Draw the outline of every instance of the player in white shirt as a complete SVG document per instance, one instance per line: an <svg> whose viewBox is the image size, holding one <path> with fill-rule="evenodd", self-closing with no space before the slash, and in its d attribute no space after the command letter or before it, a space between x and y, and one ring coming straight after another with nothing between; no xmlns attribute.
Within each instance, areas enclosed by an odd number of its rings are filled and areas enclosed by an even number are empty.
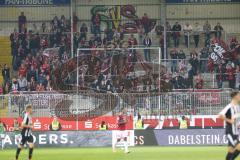
<svg viewBox="0 0 240 160"><path fill-rule="evenodd" d="M219 113L219 117L225 121L226 123L226 134L228 141L228 152L226 158L226 160L233 160L239 155L240 151L239 133L238 128L240 118L239 115L239 109L240 97L240 93L239 91L235 91L231 93L231 102Z"/></svg>

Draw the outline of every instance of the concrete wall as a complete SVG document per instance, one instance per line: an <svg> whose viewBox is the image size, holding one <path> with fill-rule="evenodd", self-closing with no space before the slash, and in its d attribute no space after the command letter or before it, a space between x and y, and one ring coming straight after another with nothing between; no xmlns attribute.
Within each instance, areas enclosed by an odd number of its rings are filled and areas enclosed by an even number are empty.
<svg viewBox="0 0 240 160"><path fill-rule="evenodd" d="M210 4L206 5L168 5L167 8L167 14L168 18L177 19L191 18L189 19L197 18L236 18L236 17L240 18L240 4Z"/></svg>
<svg viewBox="0 0 240 160"><path fill-rule="evenodd" d="M186 22L190 22L192 24L197 21L203 24L207 19L214 26L217 22L221 22L224 28L228 32L240 32L240 3L232 4L210 4L206 5L196 4L191 4L167 5L166 12L167 10L167 18L172 25L175 21L179 21L182 25ZM45 7L0 7L0 29L13 28L17 26L16 21L18 16L21 11L24 11L27 17L28 21L34 21L39 26L41 21L49 21L56 15L60 17L63 13L68 19L70 16L70 6L50 7L43 6ZM97 5L109 4L106 7L110 9L114 7L113 5L124 5L131 4L135 7L137 16L141 18L144 13L148 13L150 18L159 19L161 18L160 5L160 0L121 0L76 0L73 10L75 10L79 18L83 20L88 20L91 18L91 14L90 10ZM104 14L109 15L108 10ZM129 19L122 18L126 21ZM29 24L30 28L33 25ZM13 21L11 22L5 22L7 21Z"/></svg>
<svg viewBox="0 0 240 160"><path fill-rule="evenodd" d="M43 7L1 7L0 10L0 21L17 21L19 15L21 11L25 11L24 12L27 17L28 21L44 21L53 19L53 18L56 14L57 16L64 15L67 17L70 17L70 7L51 7L45 6Z"/></svg>
<svg viewBox="0 0 240 160"><path fill-rule="evenodd" d="M168 5L166 9L167 11L167 17L169 22L173 23L176 21L178 21L183 24L186 22L189 22L193 24L193 23L198 22L203 25L206 20L208 20L211 24L212 26L216 25L217 22L220 22L225 30L228 32L240 32L240 4L219 4L199 5L191 5L187 4L189 5Z"/></svg>
<svg viewBox="0 0 240 160"><path fill-rule="evenodd" d="M135 4L139 5L139 4L143 5L144 4L160 4L161 1L164 1L162 0L75 0L77 5L102 5L106 4L111 5L120 5Z"/></svg>

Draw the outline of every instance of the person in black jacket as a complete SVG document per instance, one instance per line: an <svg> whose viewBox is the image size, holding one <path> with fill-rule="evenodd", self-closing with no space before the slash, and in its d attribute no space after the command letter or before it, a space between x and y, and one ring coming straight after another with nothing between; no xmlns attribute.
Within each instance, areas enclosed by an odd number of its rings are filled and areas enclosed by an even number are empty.
<svg viewBox="0 0 240 160"><path fill-rule="evenodd" d="M173 25L172 30L172 34L174 42L174 47L178 47L179 45L180 37L180 33L182 29L181 25L177 22Z"/></svg>
<svg viewBox="0 0 240 160"><path fill-rule="evenodd" d="M151 47L152 41L148 35L146 34L145 38L143 39L144 51L145 60L148 62L152 61L151 60L150 54L150 50L149 47Z"/></svg>
<svg viewBox="0 0 240 160"><path fill-rule="evenodd" d="M195 52L190 53L190 57L191 56L189 60L190 65L191 63L193 74L194 76L198 74L197 73L199 68L199 61L197 55L198 54L194 51Z"/></svg>
<svg viewBox="0 0 240 160"><path fill-rule="evenodd" d="M215 38L220 39L221 39L223 28L220 24L219 21L216 26L214 28L215 34Z"/></svg>
<svg viewBox="0 0 240 160"><path fill-rule="evenodd" d="M170 60L171 64L171 72L173 73L177 72L177 67L178 57L178 53L176 49L175 49L170 52L171 62Z"/></svg>
<svg viewBox="0 0 240 160"><path fill-rule="evenodd" d="M2 70L2 74L4 82L4 87L6 83L9 82L10 78L10 70L8 66L6 65L8 64L4 64L4 68Z"/></svg>
<svg viewBox="0 0 240 160"><path fill-rule="evenodd" d="M24 16L24 12L21 12L20 16L18 18L18 23L19 33L21 33L25 31L26 27L27 19L25 15Z"/></svg>
<svg viewBox="0 0 240 160"><path fill-rule="evenodd" d="M174 89L185 89L186 88L186 84L185 80L181 75L177 74L175 78L174 76L172 83L173 82Z"/></svg>
<svg viewBox="0 0 240 160"><path fill-rule="evenodd" d="M187 59L186 58L186 56L183 50L181 48L177 55L178 59L183 60Z"/></svg>
<svg viewBox="0 0 240 160"><path fill-rule="evenodd" d="M87 39L87 35L88 29L86 24L84 22L80 28L80 39L81 41L83 37L84 38Z"/></svg>

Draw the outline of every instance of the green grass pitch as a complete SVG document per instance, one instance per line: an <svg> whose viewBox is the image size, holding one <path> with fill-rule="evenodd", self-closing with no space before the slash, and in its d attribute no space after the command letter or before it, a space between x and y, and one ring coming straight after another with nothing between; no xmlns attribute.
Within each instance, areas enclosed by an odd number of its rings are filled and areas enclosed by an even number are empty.
<svg viewBox="0 0 240 160"><path fill-rule="evenodd" d="M220 147L214 146L216 147L131 147L130 150L131 152L128 154L124 154L122 150L118 148L117 153L112 153L111 148L35 148L33 156L33 160L224 160L226 152L227 147ZM5 149L7 150L0 150L0 160L15 160L14 158L15 154L15 150L11 149L11 150ZM28 151L26 148L21 153L19 160L27 160Z"/></svg>

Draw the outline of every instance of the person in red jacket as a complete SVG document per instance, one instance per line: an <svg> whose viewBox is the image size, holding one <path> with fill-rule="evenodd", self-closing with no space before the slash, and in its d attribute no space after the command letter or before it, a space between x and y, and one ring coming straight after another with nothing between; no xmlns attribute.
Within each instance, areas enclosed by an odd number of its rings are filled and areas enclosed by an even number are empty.
<svg viewBox="0 0 240 160"><path fill-rule="evenodd" d="M0 86L0 95L4 94L3 93L3 89L1 84Z"/></svg>
<svg viewBox="0 0 240 160"><path fill-rule="evenodd" d="M50 67L46 60L45 60L43 65L42 66L43 71L44 69L44 73L49 74L50 74Z"/></svg>
<svg viewBox="0 0 240 160"><path fill-rule="evenodd" d="M36 58L34 56L31 61L31 65L33 65L34 69L37 69L38 67L38 63Z"/></svg>
<svg viewBox="0 0 240 160"><path fill-rule="evenodd" d="M207 67L208 65L208 70L212 73L214 70L214 62L210 57L208 60Z"/></svg>
<svg viewBox="0 0 240 160"><path fill-rule="evenodd" d="M130 47L133 47L138 44L136 39L132 33L129 39L128 38L128 43Z"/></svg>
<svg viewBox="0 0 240 160"><path fill-rule="evenodd" d="M229 88L230 88L234 89L235 87L235 69L233 64L232 63L228 63L226 67L227 79L229 82Z"/></svg>
<svg viewBox="0 0 240 160"><path fill-rule="evenodd" d="M117 129L115 137L112 143L112 146L113 152L116 152L116 147L117 143L119 143L122 139L123 141L124 147L124 151L125 153L129 153L128 146L128 137L127 124L128 120L127 118L127 114L125 110L124 108L119 114L117 118L117 120L116 124L118 125L118 131Z"/></svg>
<svg viewBox="0 0 240 160"><path fill-rule="evenodd" d="M233 49L238 45L238 42L236 37L235 36L231 38L230 43L230 48Z"/></svg>
<svg viewBox="0 0 240 160"><path fill-rule="evenodd" d="M26 76L27 70L24 64L22 63L18 70L18 76L20 76L20 75L24 77Z"/></svg>
<svg viewBox="0 0 240 160"><path fill-rule="evenodd" d="M25 62L25 65L27 69L30 68L31 64L31 57L27 56L24 62Z"/></svg>
<svg viewBox="0 0 240 160"><path fill-rule="evenodd" d="M147 13L144 13L144 16L143 16L141 21L144 28L145 34L150 32L150 19L148 17Z"/></svg>
<svg viewBox="0 0 240 160"><path fill-rule="evenodd" d="M198 89L203 89L203 84L204 82L201 76L201 74L199 74L196 76L195 83L196 81L195 88Z"/></svg>
<svg viewBox="0 0 240 160"><path fill-rule="evenodd" d="M129 62L136 62L137 60L137 54L135 49L134 49L138 43L136 39L132 33L130 37L128 40L128 44L131 49L129 51L129 55L128 59L129 57Z"/></svg>

